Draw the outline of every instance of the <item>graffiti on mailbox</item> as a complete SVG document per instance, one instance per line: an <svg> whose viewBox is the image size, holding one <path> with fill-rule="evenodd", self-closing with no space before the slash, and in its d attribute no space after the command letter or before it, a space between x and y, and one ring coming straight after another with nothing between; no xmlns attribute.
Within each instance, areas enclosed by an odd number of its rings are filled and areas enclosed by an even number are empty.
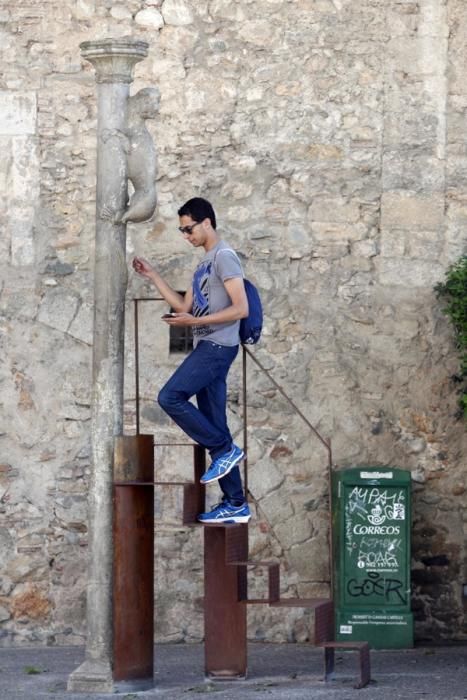
<svg viewBox="0 0 467 700"><path fill-rule="evenodd" d="M402 552L402 538L403 526L406 520L406 513L405 494L404 490L390 487L360 486L354 486L348 494L345 506L345 544L348 556L359 569L382 571L393 571L399 569Z"/></svg>
<svg viewBox="0 0 467 700"><path fill-rule="evenodd" d="M368 572L367 577L361 580L350 579L347 584L347 591L350 596L354 598L364 598L372 596L380 597L387 602L397 602L404 605L407 603L407 597L403 582L396 578L389 578L381 576L378 572Z"/></svg>
<svg viewBox="0 0 467 700"><path fill-rule="evenodd" d="M401 546L402 542L401 538L393 537L369 537L363 536L359 542L357 560L357 566L362 569L374 568L378 569L383 568L398 568L398 554L402 553Z"/></svg>

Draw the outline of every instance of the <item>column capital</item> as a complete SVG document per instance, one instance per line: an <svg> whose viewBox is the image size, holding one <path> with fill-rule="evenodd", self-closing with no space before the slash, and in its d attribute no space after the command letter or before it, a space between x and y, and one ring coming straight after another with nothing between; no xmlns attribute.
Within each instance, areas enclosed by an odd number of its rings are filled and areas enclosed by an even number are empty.
<svg viewBox="0 0 467 700"><path fill-rule="evenodd" d="M133 69L135 64L147 57L149 45L145 42L131 37L122 37L115 39L111 38L95 41L87 41L80 44L81 53L82 57L91 62L95 66L97 83L123 83L130 84L133 80Z"/></svg>

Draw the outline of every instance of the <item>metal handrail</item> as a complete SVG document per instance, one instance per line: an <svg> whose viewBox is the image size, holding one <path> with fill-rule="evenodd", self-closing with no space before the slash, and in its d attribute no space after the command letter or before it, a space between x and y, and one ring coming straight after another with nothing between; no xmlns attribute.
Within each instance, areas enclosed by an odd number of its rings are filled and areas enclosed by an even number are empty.
<svg viewBox="0 0 467 700"><path fill-rule="evenodd" d="M242 373L243 407L243 440L245 455L245 492L248 493L248 470L247 466L248 442L247 390L247 355L249 356L291 406L297 414L323 445L328 453L328 461L330 469L332 470L332 456L331 441L324 438L315 427L287 394L256 356L246 345L242 345ZM144 297L142 298L134 298L134 332L135 354L135 391L136 413L136 434L139 434L140 429L139 372L139 324L138 303L144 301L165 301L163 297Z"/></svg>
<svg viewBox="0 0 467 700"><path fill-rule="evenodd" d="M247 435L247 402L246 359L247 355L250 357L293 408L296 413L303 421L323 445L327 451L328 455L328 487L329 509L329 569L331 598L333 597L334 589L334 550L332 532L332 481L333 461L331 445L331 439L326 440L286 393L270 373L262 364L256 356L246 345L243 345L243 410L244 426L243 424L245 457L244 464L244 475L245 493L248 497L248 468Z"/></svg>
<svg viewBox="0 0 467 700"><path fill-rule="evenodd" d="M256 364L269 379L285 399L286 399L296 412L324 446L328 452L329 460L332 464L332 453L330 441L323 438L316 428L312 424L309 420L286 393L259 360L246 345L242 345L244 356L248 354Z"/></svg>

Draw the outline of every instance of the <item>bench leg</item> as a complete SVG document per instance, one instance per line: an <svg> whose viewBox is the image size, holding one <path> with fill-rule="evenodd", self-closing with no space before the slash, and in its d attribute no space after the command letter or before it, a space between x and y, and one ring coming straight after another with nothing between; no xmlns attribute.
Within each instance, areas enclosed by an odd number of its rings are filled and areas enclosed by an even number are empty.
<svg viewBox="0 0 467 700"><path fill-rule="evenodd" d="M338 642L324 642L323 645L325 655L324 657L325 669L324 680L329 681L334 677L335 657L335 648L343 648L354 651L358 651L359 673L359 680L354 688L359 689L368 685L371 680L370 653L369 645L366 643L357 643L353 645L346 644L341 646Z"/></svg>
<svg viewBox="0 0 467 700"><path fill-rule="evenodd" d="M359 689L364 687L369 684L371 679L370 660L370 654L369 647L367 646L359 650L360 674L360 682L354 687Z"/></svg>
<svg viewBox="0 0 467 700"><path fill-rule="evenodd" d="M334 665L335 655L334 648L329 648L327 647L324 649L325 653L324 659L325 661L325 674L324 680L329 681L333 677L334 671Z"/></svg>

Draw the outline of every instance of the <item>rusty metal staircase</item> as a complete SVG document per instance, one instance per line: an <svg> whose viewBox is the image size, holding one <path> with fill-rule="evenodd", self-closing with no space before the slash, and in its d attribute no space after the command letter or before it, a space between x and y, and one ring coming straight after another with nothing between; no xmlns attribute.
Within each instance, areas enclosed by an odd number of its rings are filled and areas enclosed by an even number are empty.
<svg viewBox="0 0 467 700"><path fill-rule="evenodd" d="M315 610L315 644L332 640L333 632L333 604L331 600L319 598L315 599L280 598L280 571L278 562L252 560L248 559L248 524L205 526L205 615L206 675L211 678L224 678L233 675L245 678L247 669L246 658L246 614L247 606L261 604L273 607L299 607ZM268 569L268 595L264 598L248 598L247 585L248 578L247 573L250 567L260 567ZM219 620L223 620L226 608L234 613L241 626L240 633L233 637L231 626L219 625Z"/></svg>
<svg viewBox="0 0 467 700"><path fill-rule="evenodd" d="M323 647L325 654L325 680L331 678L334 668L334 649L339 648L353 649L359 653L360 673L356 687L363 687L370 682L369 648L366 642L335 642L334 637L334 606L332 598L280 598L280 564L276 561L259 561L248 559L248 524L199 524L197 515L205 510L205 487L199 483L206 466L205 449L193 444L194 482L161 482L154 479L154 436L140 434L139 409L138 303L135 299L136 435L120 436L115 440L114 482L114 680L118 682L140 681L146 688L153 678L154 558L154 488L160 486L183 487L183 525L204 528L204 567L205 675L213 679L245 678L247 673L247 606L252 605L266 605L276 608L298 607L314 611L314 644ZM327 449L329 477L332 469L332 456L329 442L325 441L248 348L243 347L243 385L244 449L247 456L246 360L249 355L297 412ZM257 567L266 568L268 575L267 597L262 598L248 598L248 570ZM244 485L248 495L248 470L245 458ZM330 556L330 579L332 592L332 550Z"/></svg>

